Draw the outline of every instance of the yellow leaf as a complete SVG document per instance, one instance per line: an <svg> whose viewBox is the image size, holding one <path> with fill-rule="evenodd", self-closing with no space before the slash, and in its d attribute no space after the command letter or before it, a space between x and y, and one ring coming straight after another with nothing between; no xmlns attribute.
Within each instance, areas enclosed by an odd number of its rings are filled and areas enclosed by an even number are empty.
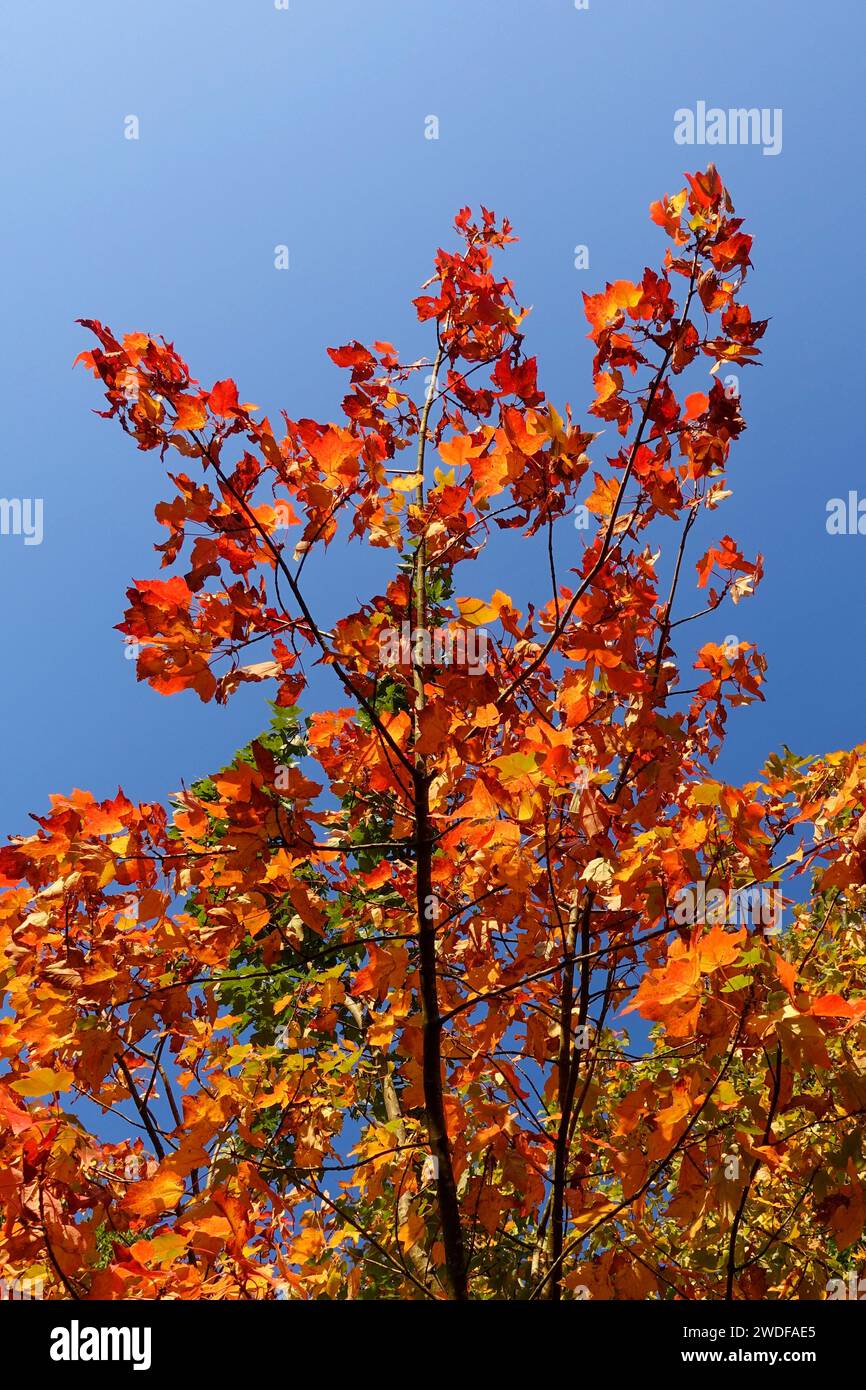
<svg viewBox="0 0 866 1390"><path fill-rule="evenodd" d="M392 488L400 492L407 492L415 490L423 481L424 475L418 471L409 475L395 479L391 484Z"/></svg>
<svg viewBox="0 0 866 1390"><path fill-rule="evenodd" d="M616 1204L608 1200L595 1207L578 1214L569 1225L569 1236L578 1235L593 1227L616 1209Z"/></svg>
<svg viewBox="0 0 866 1390"><path fill-rule="evenodd" d="M709 781L698 784L691 789L691 802L696 805L719 805L722 789L719 783Z"/></svg>
<svg viewBox="0 0 866 1390"><path fill-rule="evenodd" d="M494 760L494 764L498 770L502 781L505 782L537 772L537 764L534 754L515 753L502 756Z"/></svg>
<svg viewBox="0 0 866 1390"><path fill-rule="evenodd" d="M65 1069L56 1071L45 1067L34 1069L25 1077L18 1081L11 1083L11 1089L25 1097L36 1097L58 1092L69 1090L74 1082L74 1075L72 1071Z"/></svg>
<svg viewBox="0 0 866 1390"><path fill-rule="evenodd" d="M420 1243L425 1231L425 1226L423 1221L415 1211L409 1213L408 1220L399 1227L399 1238L404 1252L407 1253L412 1248Z"/></svg>
<svg viewBox="0 0 866 1390"><path fill-rule="evenodd" d="M498 615L498 610L477 598L457 598L456 603L463 621L473 626L478 626L495 620Z"/></svg>
<svg viewBox="0 0 866 1390"><path fill-rule="evenodd" d="M158 1265L171 1263L185 1255L190 1239L190 1234L182 1235L177 1232L169 1232L157 1236L150 1240L137 1241L131 1248L134 1258L143 1262L150 1261Z"/></svg>

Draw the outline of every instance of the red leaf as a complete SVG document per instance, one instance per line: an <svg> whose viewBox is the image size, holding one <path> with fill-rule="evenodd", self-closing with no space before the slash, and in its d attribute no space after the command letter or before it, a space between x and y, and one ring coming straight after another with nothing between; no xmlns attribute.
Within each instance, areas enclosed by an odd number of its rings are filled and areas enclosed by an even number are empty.
<svg viewBox="0 0 866 1390"><path fill-rule="evenodd" d="M227 417L238 410L239 405L237 387L233 380L228 379L215 383L210 395L210 409L216 415Z"/></svg>

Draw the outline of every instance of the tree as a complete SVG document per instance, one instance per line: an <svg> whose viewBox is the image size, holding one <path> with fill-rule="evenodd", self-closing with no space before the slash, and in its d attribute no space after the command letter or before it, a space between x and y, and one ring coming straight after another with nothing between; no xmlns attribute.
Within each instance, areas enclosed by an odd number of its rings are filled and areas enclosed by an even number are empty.
<svg viewBox="0 0 866 1390"><path fill-rule="evenodd" d="M524 313L493 261L513 236L490 212L458 214L459 250L441 251L415 310L430 332L431 357L406 364L388 342L350 343L329 353L351 375L341 425L287 419L281 438L227 379L203 390L171 343L86 322L97 343L81 357L105 388L106 411L143 451L177 454L171 499L157 506L167 578L135 581L121 630L138 648L138 674L159 692L227 701L242 682L274 683L273 723L219 772L176 795L170 808L73 792L1 852L6 1072L0 1080L0 1271L9 1278L43 1277L50 1296L81 1298L788 1298L825 1296L862 1259L862 1165L866 748L802 760L785 748L742 788L714 776L730 709L760 698L765 662L747 641L703 642L685 678L674 642L703 618L750 594L762 571L726 534L696 560L698 597L687 599L691 530L725 501L729 450L744 428L738 379L766 330L741 299L752 244L713 165L650 210L669 242L662 267L584 298L595 353L593 417L607 426L608 448L547 401L523 342ZM324 631L304 585L310 552L356 540L393 553L393 577L383 592ZM545 557L547 599L519 608L506 592L464 597L462 572L500 532L499 549L527 537ZM344 704L304 718L300 705L311 660L330 670ZM86 1125L79 1098L128 1118L130 1138L109 1144ZM556 534L592 517L576 567L558 574ZM685 390L710 367L710 390Z"/></svg>

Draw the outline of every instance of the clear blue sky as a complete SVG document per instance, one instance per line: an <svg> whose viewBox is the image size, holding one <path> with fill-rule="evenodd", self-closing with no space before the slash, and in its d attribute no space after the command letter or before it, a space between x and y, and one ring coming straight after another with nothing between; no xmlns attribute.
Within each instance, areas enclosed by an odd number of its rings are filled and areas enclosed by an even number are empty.
<svg viewBox="0 0 866 1390"><path fill-rule="evenodd" d="M92 377L70 365L87 338L74 319L97 316L118 331L145 329L172 339L205 385L228 375L267 412L335 418L346 378L324 357L326 345L385 337L418 356L430 349L409 305L459 206L483 203L510 217L522 239L506 260L523 302L535 305L527 336L547 392L582 417L592 393L580 293L658 262L665 240L647 219L648 204L713 154L756 241L750 300L755 315L772 317L762 369L742 374L748 431L735 452L734 494L716 524L766 556L767 576L756 597L704 634L755 641L769 656L767 703L733 718L726 772L745 779L782 740L804 753L851 745L865 736L866 537L826 535L826 501L866 487L861 421L861 250L864 207L863 8L852 0L730 0L722 7L686 0L591 0L588 12L562 0L291 0L287 13L268 0L37 0L5 8L0 24L4 187L2 284L3 496L44 498L44 543L0 536L5 650L0 695L3 736L2 832L24 831L51 791L84 786L105 797L120 783L133 799L163 799L181 783L218 767L267 721L262 687L241 692L226 709L201 705L193 694L164 698L137 683L116 631L130 580L156 575L154 504L166 494L159 462L90 412L100 403ZM674 111L697 104L783 108L783 151L769 158L757 147L685 149L673 143ZM309 572L313 605L324 621L354 606L376 577L356 548ZM505 564L493 555L474 591L501 585L520 606L534 589L535 551L512 539ZM339 689L325 676L312 688L317 704L341 703ZM274 270L274 246L290 246L291 270ZM590 270L574 269L575 244L590 247ZM140 140L124 140L125 116L140 118ZM426 116L439 117L439 141L424 139Z"/></svg>

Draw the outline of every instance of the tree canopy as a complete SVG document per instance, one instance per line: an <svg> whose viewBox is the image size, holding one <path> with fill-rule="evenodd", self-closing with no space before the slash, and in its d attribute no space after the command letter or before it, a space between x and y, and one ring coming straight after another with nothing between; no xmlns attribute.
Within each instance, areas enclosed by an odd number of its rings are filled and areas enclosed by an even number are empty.
<svg viewBox="0 0 866 1390"><path fill-rule="evenodd" d="M820 1297L862 1259L866 864L866 747L802 758L783 747L746 786L717 775L730 710L763 698L764 659L746 640L702 641L687 668L677 650L712 615L751 596L763 569L724 532L697 556L694 536L727 500L730 451L744 428L741 383L767 327L742 300L752 244L713 165L650 207L667 247L658 268L583 297L594 351L591 429L549 401L524 346L524 311L499 266L513 229L486 209L458 213L455 250L440 250L414 310L429 332L430 354L407 363L389 342L350 342L329 352L349 377L340 424L285 418L277 430L228 378L205 390L170 342L85 321L95 344L80 356L105 391L104 415L165 467L172 495L156 507L163 578L135 580L120 630L137 651L137 675L159 693L226 702L243 683L266 683L273 718L226 766L159 805L72 791L0 852L3 1015L0 1087L0 1275L43 1280L48 1297L87 1299L780 1299ZM334 554L355 543L391 553L386 589L325 628L307 586L311 553ZM475 590L470 569L493 539L505 574L509 547L534 537L544 601ZM312 664L327 668L337 693L333 710L304 708ZM574 566L558 573L561 529L573 535Z"/></svg>

